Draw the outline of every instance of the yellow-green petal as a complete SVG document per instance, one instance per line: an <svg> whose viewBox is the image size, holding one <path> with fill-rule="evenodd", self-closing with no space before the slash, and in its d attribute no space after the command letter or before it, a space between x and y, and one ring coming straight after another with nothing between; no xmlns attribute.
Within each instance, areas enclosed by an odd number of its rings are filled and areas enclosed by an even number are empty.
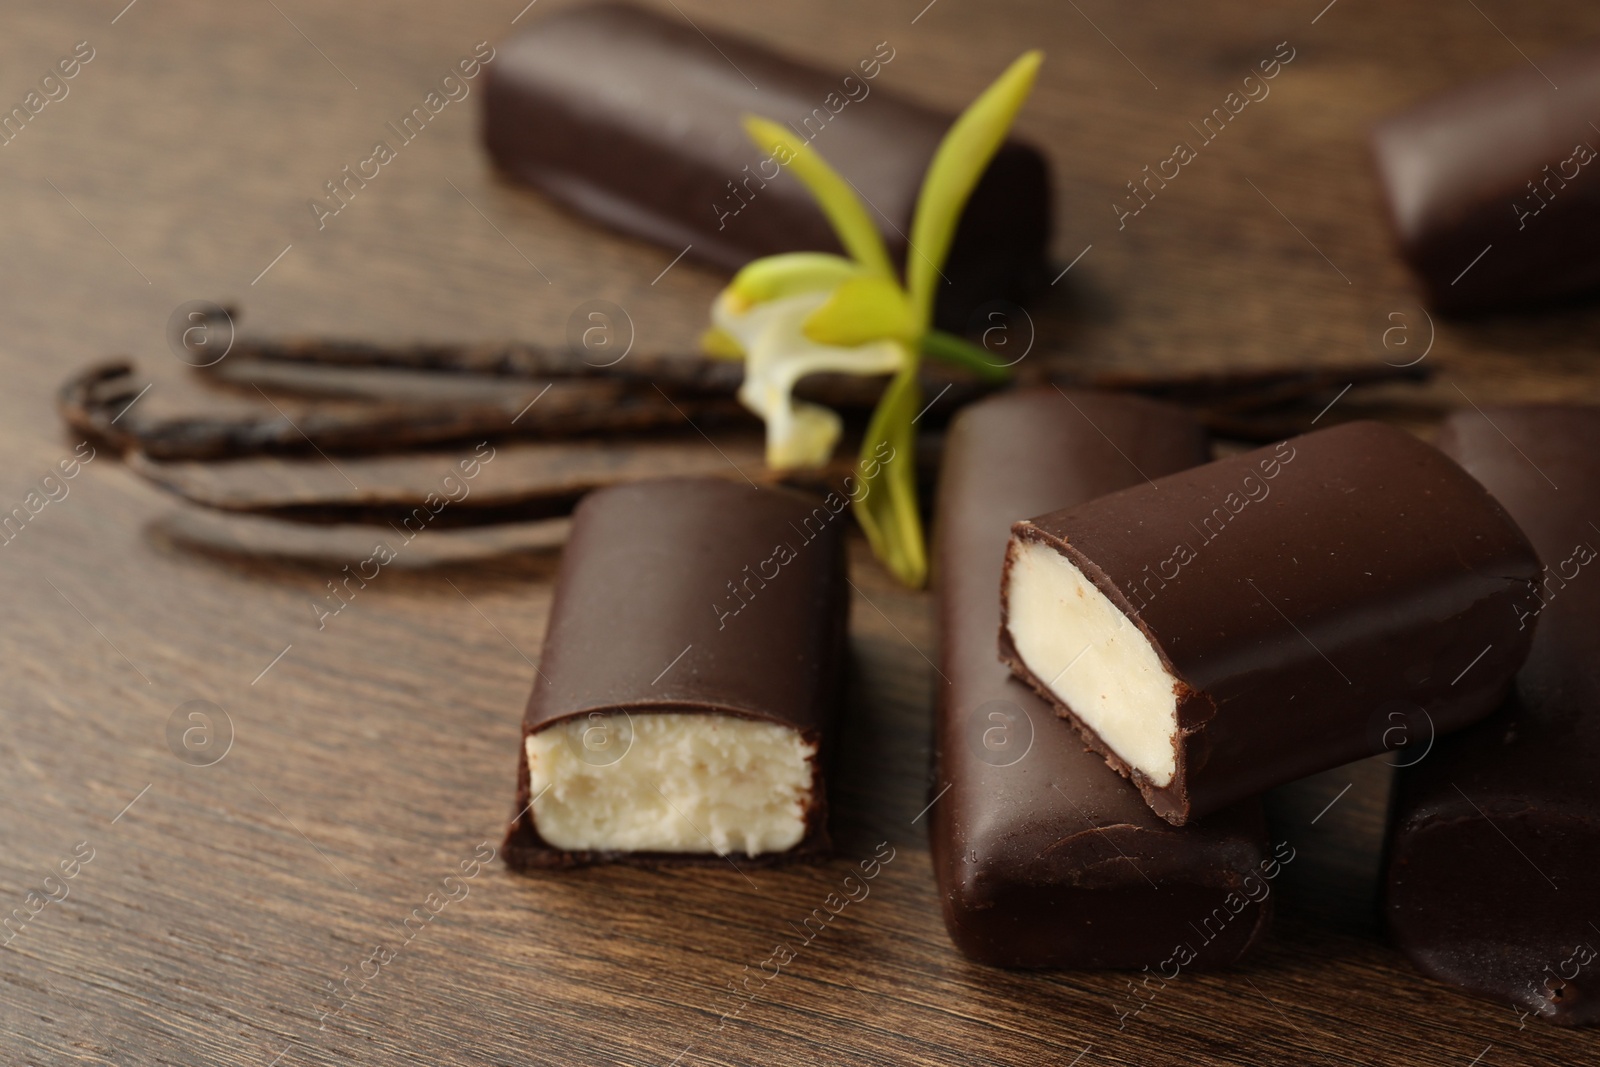
<svg viewBox="0 0 1600 1067"><path fill-rule="evenodd" d="M715 359L740 360L745 357L745 351L736 338L720 327L713 326L705 331L700 337L700 348L708 355Z"/></svg>
<svg viewBox="0 0 1600 1067"><path fill-rule="evenodd" d="M807 318L803 328L805 336L820 344L852 346L883 339L911 342L917 338L919 330L904 290L894 280L875 275L859 275L839 283L827 301Z"/></svg>
<svg viewBox="0 0 1600 1067"><path fill-rule="evenodd" d="M848 254L871 272L892 277L894 272L878 229L851 185L832 168L804 141L779 124L756 116L747 116L744 121L745 130L757 146L782 166L789 168L817 200Z"/></svg>
<svg viewBox="0 0 1600 1067"><path fill-rule="evenodd" d="M906 275L911 298L921 322L930 322L936 286L961 213L970 195L1003 140L1034 83L1043 55L1035 49L1022 55L961 114L943 138L933 158L921 188L910 235Z"/></svg>
<svg viewBox="0 0 1600 1067"><path fill-rule="evenodd" d="M745 306L807 292L830 290L849 278L862 275L862 267L850 259L829 253L809 252L793 252L764 257L751 261L738 271L727 288Z"/></svg>

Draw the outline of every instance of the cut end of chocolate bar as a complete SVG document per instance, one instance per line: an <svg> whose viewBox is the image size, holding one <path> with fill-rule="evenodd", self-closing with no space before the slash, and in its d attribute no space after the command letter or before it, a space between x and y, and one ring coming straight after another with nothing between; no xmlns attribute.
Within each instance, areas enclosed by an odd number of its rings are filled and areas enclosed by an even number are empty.
<svg viewBox="0 0 1600 1067"><path fill-rule="evenodd" d="M634 483L593 492L577 508L558 577L538 671L524 716L516 808L503 855L514 870L558 869L597 863L718 865L736 853L753 864L770 865L820 857L828 852L825 765L842 692L848 603L843 554L844 498L835 514L827 500L792 491L754 488L718 478L683 478Z"/></svg>
<svg viewBox="0 0 1600 1067"><path fill-rule="evenodd" d="M812 806L817 746L791 726L719 714L657 712L598 714L561 720L527 736L526 745L531 813L537 834L551 847L572 851L742 854L751 857L790 850L805 838Z"/></svg>
<svg viewBox="0 0 1600 1067"><path fill-rule="evenodd" d="M1370 724L1375 708L1398 699L1425 710L1437 734L1456 730L1489 714L1504 696L1534 634L1517 611L1540 567L1534 550L1509 516L1462 468L1406 432L1377 423L1350 423L1226 458L1014 524L1007 573L1002 582L1001 657L1118 770L1133 780L1154 812L1178 827L1279 784L1382 750Z"/></svg>
<svg viewBox="0 0 1600 1067"><path fill-rule="evenodd" d="M1166 668L1154 644L1063 550L1040 539L1044 536L1028 523L1019 523L1008 553L1004 587L1006 644L1013 667L1021 670L1034 687L1066 707L1126 766L1161 789L1173 784L1179 728L1177 696L1181 682Z"/></svg>

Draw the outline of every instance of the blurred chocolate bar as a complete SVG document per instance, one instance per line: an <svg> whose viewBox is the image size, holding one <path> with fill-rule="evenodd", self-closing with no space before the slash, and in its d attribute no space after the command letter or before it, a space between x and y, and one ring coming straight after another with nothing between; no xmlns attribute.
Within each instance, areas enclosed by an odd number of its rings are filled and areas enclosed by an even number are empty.
<svg viewBox="0 0 1600 1067"><path fill-rule="evenodd" d="M759 256L801 250L837 251L841 246L806 188L747 140L740 120L753 113L788 125L851 182L876 217L892 258L904 263L911 220L925 169L953 117L893 95L877 82L897 54L890 42L862 42L852 64L833 71L803 65L752 41L624 4L595 4L562 11L499 45L496 61L488 67L482 132L489 153L500 168L575 210L618 230L731 270ZM937 316L948 328L963 329L972 312L990 300L1023 301L1043 274L1051 228L1048 166L1036 148L1012 141L1002 147L966 207L944 274Z"/></svg>
<svg viewBox="0 0 1600 1067"><path fill-rule="evenodd" d="M1600 131L1600 45L1587 45L1440 93L1380 123L1372 134L1378 169L1400 246L1436 308L1459 313L1510 309L1556 301L1600 289L1600 246L1593 237L1600 220L1600 166L1596 161Z"/></svg>
<svg viewBox="0 0 1600 1067"><path fill-rule="evenodd" d="M1529 659L1517 678L1513 695L1491 719L1443 739L1399 773L1393 805L1385 909L1390 935L1420 971L1492 1001L1515 1004L1560 1025L1600 1025L1600 926L1600 885L1593 876L1600 834L1600 581L1592 564L1600 553L1600 407L1531 405L1459 412L1444 424L1438 446L1493 492L1532 541L1545 565L1513 608L1520 624L1538 627ZM1412 714L1397 723L1425 728L1423 717Z"/></svg>

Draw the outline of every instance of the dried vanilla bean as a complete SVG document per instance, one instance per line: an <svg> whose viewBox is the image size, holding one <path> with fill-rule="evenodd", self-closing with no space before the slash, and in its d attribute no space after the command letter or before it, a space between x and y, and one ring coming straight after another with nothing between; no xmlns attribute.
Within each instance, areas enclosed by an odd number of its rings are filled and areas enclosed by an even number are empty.
<svg viewBox="0 0 1600 1067"><path fill-rule="evenodd" d="M839 486L852 469L845 458L819 470L774 472L764 467L762 437L747 431L718 433L715 448L695 433L605 441L559 441L476 446L470 469L480 472L474 480L458 474L459 456L452 453L357 458L337 463L260 457L222 462L157 461L136 450L126 456L130 469L186 502L222 512L310 524L390 524L412 531L519 522L565 516L585 493L607 486L651 478L693 476L725 477L743 484L790 484L824 491Z"/></svg>
<svg viewBox="0 0 1600 1067"><path fill-rule="evenodd" d="M620 379L674 390L732 394L743 379L743 368L740 362L643 352L631 353L613 363L591 358L585 353L566 348L516 342L379 344L345 339L291 338L236 338L227 358L372 369L398 369L519 379L592 378ZM224 365L224 361L198 370L214 370Z"/></svg>
<svg viewBox="0 0 1600 1067"><path fill-rule="evenodd" d="M647 352L633 353L614 363L600 364L571 349L516 343L382 345L351 341L297 338L275 339L240 339L234 342L226 360L196 370L216 381L233 383L249 377L235 364L401 371L522 380L620 380L647 389L660 388L674 396L734 396L743 380L743 363L688 355L673 356ZM796 395L835 408L869 410L875 406L887 377L819 373L804 380ZM932 362L923 364L922 385L925 396L939 399L929 415L944 415L993 389L970 375ZM346 395L347 390L337 386L327 394L330 380L308 373L300 377L274 368L272 377L299 395Z"/></svg>
<svg viewBox="0 0 1600 1067"><path fill-rule="evenodd" d="M731 397L689 396L674 399L656 389L644 390L621 381L585 383L576 391L558 382L531 403L520 392L504 402L332 404L300 408L292 418L271 408L243 416L149 416L127 404L135 395L132 364L121 362L94 366L69 379L60 390L57 406L71 427L124 452L137 448L156 460L212 460L260 455L389 453L487 439L570 437L601 434L629 434L687 426L712 426L731 422L748 423L752 419Z"/></svg>

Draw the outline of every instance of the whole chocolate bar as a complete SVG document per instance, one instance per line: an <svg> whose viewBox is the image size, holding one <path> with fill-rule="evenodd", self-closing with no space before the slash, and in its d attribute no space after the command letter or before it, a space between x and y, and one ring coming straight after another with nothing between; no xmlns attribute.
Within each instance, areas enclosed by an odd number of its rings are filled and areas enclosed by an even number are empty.
<svg viewBox="0 0 1600 1067"><path fill-rule="evenodd" d="M1543 571L1511 607L1519 622L1538 626L1531 653L1504 708L1483 723L1438 741L1428 754L1400 772L1393 801L1385 915L1393 939L1421 971L1490 999L1514 1003L1560 1024L1581 1025L1600 1023L1600 882L1594 877L1600 845L1600 564L1600 408L1552 405L1496 408L1456 414L1443 426L1438 445L1484 484L1506 507L1546 561Z"/></svg>
<svg viewBox="0 0 1600 1067"><path fill-rule="evenodd" d="M1044 702L1010 673L997 657L998 588L1012 521L1051 506L1078 503L1140 481L1139 471L1159 475L1201 463L1208 453L1204 431L1180 409L1135 397L1046 389L1011 392L968 407L955 419L948 436L938 498L936 562L941 640L941 686L936 734L936 801L931 810L931 843L946 925L957 946L970 957L999 966L1150 969L1219 966L1234 962L1259 940L1271 920L1270 882L1282 858L1269 855L1260 801L1248 801L1181 830L1153 815L1133 786L1104 764Z"/></svg>
<svg viewBox="0 0 1600 1067"><path fill-rule="evenodd" d="M1003 585L1002 654L1013 670L1072 719L1087 741L1136 784L1157 813L1177 826L1282 783L1385 749L1372 717L1388 700L1409 699L1425 709L1443 733L1487 716L1504 695L1533 635L1511 612L1540 566L1524 535L1481 486L1438 451L1394 427L1357 421L1152 481L1013 526Z"/></svg>
<svg viewBox="0 0 1600 1067"><path fill-rule="evenodd" d="M788 125L854 185L875 216L893 259L904 263L910 223L925 168L953 118L891 94L877 80L897 55L891 42L862 42L850 65L834 71L805 66L753 42L675 16L611 3L576 7L551 16L499 45L496 61L487 68L482 135L495 164L567 206L621 231L731 270L759 256L792 251L841 249L831 229L804 185L749 142L740 123L753 113ZM1024 300L1042 275L1051 231L1048 166L1037 149L1012 141L1003 146L968 203L943 273L949 284L940 287L940 321L955 329L965 327L970 312L991 299Z"/></svg>
<svg viewBox="0 0 1600 1067"><path fill-rule="evenodd" d="M1600 221L1600 164L1595 163L1600 131L1600 46L1588 45L1531 63L1521 63L1498 75L1445 91L1378 124L1373 135L1377 164L1400 247L1437 307L1454 312L1487 311L1549 302L1600 288L1600 249L1591 237Z"/></svg>
<svg viewBox="0 0 1600 1067"><path fill-rule="evenodd" d="M556 867L607 861L655 862L739 856L768 862L823 852L828 846L823 768L843 674L847 609L841 541L849 501L837 493L821 498L716 478L647 481L596 491L579 504L562 561L540 662L525 714L516 814L506 838L505 857L513 868Z"/></svg>

